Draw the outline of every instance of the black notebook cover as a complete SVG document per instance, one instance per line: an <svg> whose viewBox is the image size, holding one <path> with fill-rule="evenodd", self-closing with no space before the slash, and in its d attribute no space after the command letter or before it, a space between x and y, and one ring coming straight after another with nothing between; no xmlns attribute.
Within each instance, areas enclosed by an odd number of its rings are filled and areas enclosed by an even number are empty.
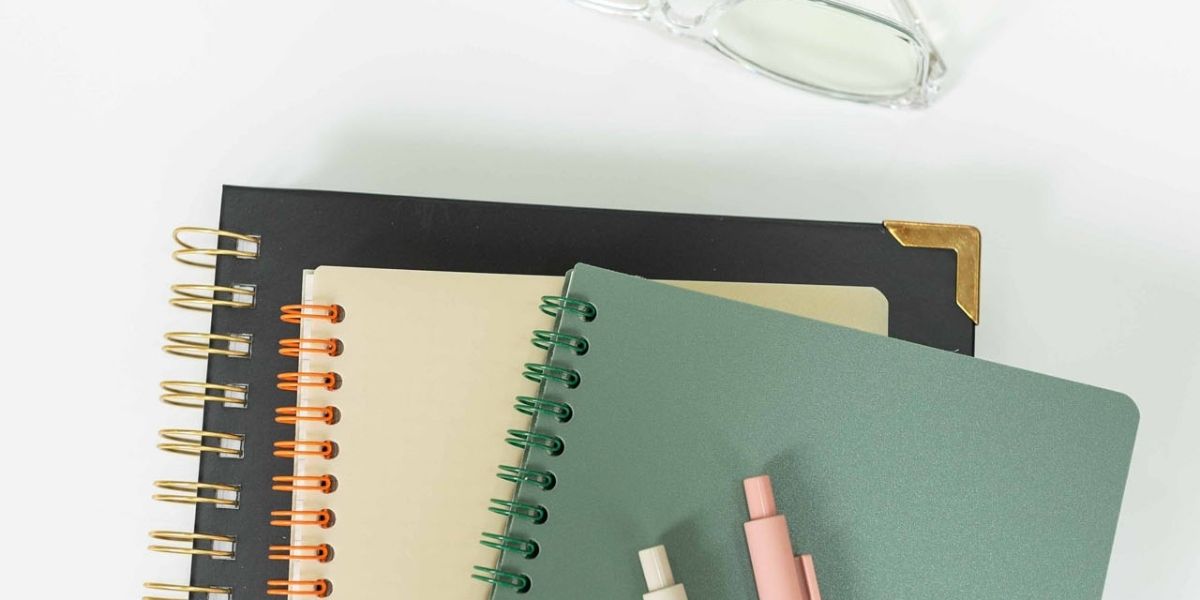
<svg viewBox="0 0 1200 600"><path fill-rule="evenodd" d="M268 545L288 544L288 528L269 526L269 511L291 508L290 494L271 490L271 476L292 474L291 460L272 457L273 441L293 439L291 427L274 423L275 408L294 404L296 395L276 389L276 373L295 370L297 360L277 354L277 340L297 337L298 327L279 321L279 306L300 302L302 270L325 265L547 275L562 275L579 261L650 278L868 286L878 288L888 299L890 336L964 354L973 354L974 322L959 305L958 255L953 250L903 246L885 225L693 215L448 200L317 191L266 189L228 186L223 193L220 228L260 237L257 259L218 258L215 284L256 286L254 308L215 308L211 332L252 334L250 358L211 357L208 362L208 382L249 384L245 409L207 405L204 415L204 430L244 434L243 458L200 457L200 481L241 485L238 509L197 506L195 531L237 536L234 560L193 557L192 585L231 587L235 600L266 599L267 579L287 579L287 562L268 560ZM234 248L233 240L222 238L221 248Z"/></svg>

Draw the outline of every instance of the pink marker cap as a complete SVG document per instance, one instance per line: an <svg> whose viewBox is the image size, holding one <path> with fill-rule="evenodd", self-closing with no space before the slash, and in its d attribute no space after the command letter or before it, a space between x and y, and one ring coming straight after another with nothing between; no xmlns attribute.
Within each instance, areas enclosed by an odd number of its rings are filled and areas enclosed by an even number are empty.
<svg viewBox="0 0 1200 600"><path fill-rule="evenodd" d="M744 487L750 519L755 520L771 517L777 515L777 509L771 479L766 475L744 479Z"/></svg>

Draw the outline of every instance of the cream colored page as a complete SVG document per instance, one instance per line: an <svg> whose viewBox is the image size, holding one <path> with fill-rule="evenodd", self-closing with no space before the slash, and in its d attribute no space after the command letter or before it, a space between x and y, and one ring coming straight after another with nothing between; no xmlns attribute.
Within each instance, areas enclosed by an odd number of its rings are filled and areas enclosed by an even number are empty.
<svg viewBox="0 0 1200 600"><path fill-rule="evenodd" d="M668 281L672 285L687 289L759 306L882 335L888 335L888 303L886 297L875 288L863 287L789 284L695 281Z"/></svg>
<svg viewBox="0 0 1200 600"><path fill-rule="evenodd" d="M510 498L514 487L494 476L498 464L519 464L521 452L503 442L506 429L526 429L530 418L513 410L515 395L536 395L537 385L521 377L521 366L545 356L529 342L532 330L546 328L550 320L537 309L540 296L559 293L564 278L554 277L323 267L306 279L305 302L342 305L346 318L337 324L305 319L300 330L303 338L338 338L344 346L341 356L303 359L300 371L339 373L340 389L301 388L299 406L337 406L341 419L334 425L299 423L296 439L335 441L339 453L331 460L303 458L296 461L296 475L333 474L338 488L331 494L304 492L294 494L295 510L332 509L336 519L332 528L293 527L292 545L332 545L335 558L326 564L294 560L290 572L293 580L330 579L334 598L488 598L490 587L470 579L473 565L495 565L497 554L479 544L481 531L504 531L503 518L487 510L489 498ZM876 290L798 285L685 282L678 285L739 300L754 300L758 290L766 306L812 316L824 316L864 329L886 333L887 303Z"/></svg>
<svg viewBox="0 0 1200 600"><path fill-rule="evenodd" d="M559 292L563 278L322 267L313 275L312 302L343 305L346 313L342 323L305 322L306 337L336 337L343 342L343 355L308 362L306 370L338 372L343 384L334 392L305 390L298 399L302 406L337 405L342 417L333 426L302 424L297 429L298 439L332 439L339 447L334 460L297 460L297 475L332 473L339 485L332 495L296 494L298 511L329 507L337 521L331 528L295 527L293 545L328 543L335 555L330 563L292 562L293 579L330 579L333 598L486 598L489 587L469 578L474 564L494 565L496 553L478 544L481 531L502 531L503 518L487 511L488 499L510 497L513 487L495 477L496 465L520 462L520 451L504 443L504 430L522 427L529 419L512 409L514 395L536 393L536 385L521 378L521 365L545 354L528 343L531 331L547 324L537 308L538 297Z"/></svg>

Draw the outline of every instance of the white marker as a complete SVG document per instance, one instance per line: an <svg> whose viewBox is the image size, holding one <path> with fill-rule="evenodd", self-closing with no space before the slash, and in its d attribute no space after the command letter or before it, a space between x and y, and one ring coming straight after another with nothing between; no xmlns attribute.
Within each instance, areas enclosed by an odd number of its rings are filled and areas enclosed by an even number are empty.
<svg viewBox="0 0 1200 600"><path fill-rule="evenodd" d="M683 583L676 584L664 545L660 545L639 551L639 556L647 587L649 591L643 595L643 600L688 600Z"/></svg>

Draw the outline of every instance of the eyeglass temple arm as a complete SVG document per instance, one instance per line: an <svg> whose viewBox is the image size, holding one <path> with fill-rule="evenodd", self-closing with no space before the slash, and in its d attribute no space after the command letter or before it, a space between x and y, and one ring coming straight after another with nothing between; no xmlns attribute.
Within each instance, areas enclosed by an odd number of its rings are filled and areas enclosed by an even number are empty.
<svg viewBox="0 0 1200 600"><path fill-rule="evenodd" d="M930 74L935 78L942 76L946 68L940 54L929 35L922 19L910 0L891 0L892 4L902 20L924 39L921 40L928 46L930 53Z"/></svg>

